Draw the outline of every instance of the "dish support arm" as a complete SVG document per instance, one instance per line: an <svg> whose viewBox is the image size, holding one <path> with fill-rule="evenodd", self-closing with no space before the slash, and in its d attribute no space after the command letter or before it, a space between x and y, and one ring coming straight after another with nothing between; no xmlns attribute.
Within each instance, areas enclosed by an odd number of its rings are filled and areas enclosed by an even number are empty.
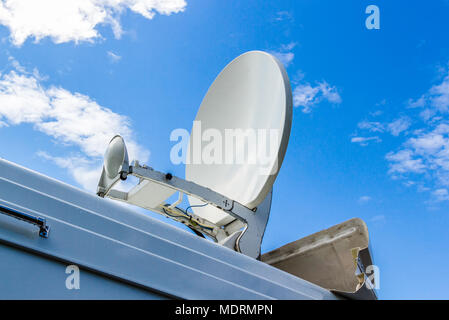
<svg viewBox="0 0 449 320"><path fill-rule="evenodd" d="M126 179L127 175L131 175L146 180L165 186L194 197L225 212L241 222L245 225L239 236L236 239L235 246L235 250L253 258L260 258L260 248L270 213L272 196L272 191L270 191L264 201L256 209L250 209L236 201L210 189L187 180L158 171L146 166L142 166L135 160L129 167L124 166L125 170L120 173L121 180ZM118 179L108 184L103 183L104 179L100 179L97 195L104 197L105 196L126 202L127 193L111 189L118 180Z"/></svg>

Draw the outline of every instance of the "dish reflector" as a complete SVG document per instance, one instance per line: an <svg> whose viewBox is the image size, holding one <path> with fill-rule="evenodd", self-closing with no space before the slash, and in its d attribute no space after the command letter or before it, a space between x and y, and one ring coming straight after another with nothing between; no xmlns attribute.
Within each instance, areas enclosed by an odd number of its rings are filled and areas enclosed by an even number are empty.
<svg viewBox="0 0 449 320"><path fill-rule="evenodd" d="M198 111L190 137L186 168L186 179L213 190L235 200L251 209L257 207L265 198L271 189L283 160L290 135L292 116L292 97L289 79L283 66L276 58L266 52L252 51L239 56L226 66L210 87ZM203 207L192 207L194 213L218 225L224 225L234 220L231 216L210 205ZM216 154L212 154L213 164L204 160L205 147L212 139L207 142L207 131L216 138L221 137L222 156L220 161ZM192 206L205 204L201 201L189 195L189 201ZM238 150L235 135L243 134L244 142L240 141L242 148ZM245 134L256 137L256 145ZM244 155L244 162L237 158Z"/></svg>
<svg viewBox="0 0 449 320"><path fill-rule="evenodd" d="M125 160L128 158L126 146L124 141L122 137L117 134L110 142L105 154L104 159L104 168L107 175L109 179L114 179L119 173Z"/></svg>

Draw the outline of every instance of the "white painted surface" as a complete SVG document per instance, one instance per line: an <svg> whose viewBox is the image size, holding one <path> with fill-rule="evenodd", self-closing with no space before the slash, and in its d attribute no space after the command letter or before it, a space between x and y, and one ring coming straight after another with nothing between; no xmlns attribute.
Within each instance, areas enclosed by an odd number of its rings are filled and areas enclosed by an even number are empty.
<svg viewBox="0 0 449 320"><path fill-rule="evenodd" d="M287 75L281 63L270 54L259 51L250 51L238 57L226 66L216 79L209 89L200 107L195 120L201 122L201 133L192 130L187 158L193 160L195 144L202 138L198 136L208 129L217 129L223 138L223 152L222 159L225 160L225 129L249 129L257 132L260 128L266 131L268 140L270 130L276 130L278 138L275 142L275 146L269 153L268 161L261 163L260 158L253 165L247 161L243 163L221 164L186 164L186 179L209 188L241 203L250 208L257 207L264 199L271 189L283 160L287 146L290 133L292 117L292 101L290 83ZM232 217L211 206L192 208L196 214L218 225L223 225L233 221ZM191 205L200 205L204 203L192 197L188 197ZM251 150L246 140L244 150ZM258 143L256 150L260 150L263 144ZM248 152L249 156L253 157L257 154ZM203 149L209 142L202 142Z"/></svg>

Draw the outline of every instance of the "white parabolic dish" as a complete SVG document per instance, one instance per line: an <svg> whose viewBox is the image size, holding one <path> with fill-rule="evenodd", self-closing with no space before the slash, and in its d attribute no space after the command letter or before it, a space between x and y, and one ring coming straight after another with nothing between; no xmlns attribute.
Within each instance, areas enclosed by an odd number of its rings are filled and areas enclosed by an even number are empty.
<svg viewBox="0 0 449 320"><path fill-rule="evenodd" d="M292 97L290 83L286 72L282 64L273 56L265 52L257 51L250 51L239 56L226 66L212 84L201 104L195 120L196 124L201 123L201 131L192 129L188 149L186 169L186 180L191 181L220 193L252 209L258 206L265 198L271 189L283 160L287 147L291 128L292 116ZM258 159L256 163L248 161L248 157L257 157L251 151L254 146L245 139L245 161L225 163L226 151L226 131L236 129L249 130L256 133L261 132L266 138L266 142L257 138L257 150L266 150L263 162ZM222 145L222 162L209 164L203 163L193 163L192 156L198 146L198 141L207 139L202 135L209 129L218 130L223 138ZM234 220L234 218L210 205L203 207L193 207L194 213L218 225L224 225ZM194 197L189 197L189 201L192 206L205 204ZM270 141L270 132L277 132L277 139ZM208 141L199 142L203 148L209 144L213 138ZM234 140L234 152L237 144Z"/></svg>

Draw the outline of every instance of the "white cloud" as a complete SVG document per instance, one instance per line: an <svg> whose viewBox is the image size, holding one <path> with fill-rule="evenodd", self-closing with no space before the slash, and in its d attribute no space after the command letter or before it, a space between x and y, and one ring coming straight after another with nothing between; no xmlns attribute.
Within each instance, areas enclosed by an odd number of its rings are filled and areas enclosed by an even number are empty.
<svg viewBox="0 0 449 320"><path fill-rule="evenodd" d="M297 84L305 78L305 73L301 70L297 70L295 74L293 76L291 80L292 83L296 85Z"/></svg>
<svg viewBox="0 0 449 320"><path fill-rule="evenodd" d="M79 185L85 189L91 191L96 191L96 187L102 170L102 166L96 161L89 160L83 157L70 156L68 157L55 157L50 155L44 151L40 151L36 154L42 159L54 162L59 167L67 169L70 174Z"/></svg>
<svg viewBox="0 0 449 320"><path fill-rule="evenodd" d="M383 223L387 220L386 219L385 215L375 215L377 216L373 216L370 220L372 222L379 223Z"/></svg>
<svg viewBox="0 0 449 320"><path fill-rule="evenodd" d="M340 104L342 100L336 88L324 81L314 86L307 84L303 84L296 86L293 92L293 103L295 107L301 107L304 113L311 113L313 106L324 100L334 104Z"/></svg>
<svg viewBox="0 0 449 320"><path fill-rule="evenodd" d="M410 117L403 116L390 123L384 124L378 121L362 121L357 124L358 128L372 132L377 132L381 133L387 131L391 133L392 135L397 136L402 132L403 132L409 128L411 124Z"/></svg>
<svg viewBox="0 0 449 320"><path fill-rule="evenodd" d="M283 21L287 20L289 21L293 20L293 16L290 12L286 11L280 11L276 13L275 21Z"/></svg>
<svg viewBox="0 0 449 320"><path fill-rule="evenodd" d="M292 42L286 45L282 45L280 49L277 51L270 51L270 53L274 55L285 67L288 67L293 60L295 55L291 51L295 48L297 44L294 42Z"/></svg>
<svg viewBox="0 0 449 320"><path fill-rule="evenodd" d="M0 122L5 126L18 125L24 123L32 124L35 130L45 133L57 142L78 147L83 156L72 157L54 157L45 153L39 153L44 158L53 161L60 166L67 169L82 186L86 188L93 180L94 172L98 173L98 167L101 167L101 159L109 141L116 134L120 134L126 139L130 158L147 161L150 152L135 142L130 122L128 118L100 105L87 96L79 93L73 93L61 87L51 86L47 88L33 74L25 73L16 70L0 76ZM84 172L81 177L77 176L80 172Z"/></svg>
<svg viewBox="0 0 449 320"><path fill-rule="evenodd" d="M390 167L389 173L405 173L409 172L420 173L424 171L426 167L423 163L423 159L418 158L414 158L414 151L407 149L401 150L395 153L391 152L386 155L386 159L391 162Z"/></svg>
<svg viewBox="0 0 449 320"><path fill-rule="evenodd" d="M111 62L114 63L115 63L121 60L122 57L119 55L111 51L107 51L107 55Z"/></svg>
<svg viewBox="0 0 449 320"><path fill-rule="evenodd" d="M421 96L420 98L416 100L410 99L409 100L407 104L408 108L417 108L425 106L426 102L426 100L425 96Z"/></svg>
<svg viewBox="0 0 449 320"><path fill-rule="evenodd" d="M378 122L361 121L363 122L359 122L358 125L359 128L364 130L368 130L372 132L383 132L384 130L384 126L382 123Z"/></svg>
<svg viewBox="0 0 449 320"><path fill-rule="evenodd" d="M319 82L314 86L308 83L298 84L304 77L304 73L300 70L298 70L295 75L292 82L296 85L293 91L293 105L296 107L301 107L303 113L310 113L315 105L324 100L334 104L340 104L342 101L341 97L336 87L330 85L325 81ZM292 51L297 45L296 41L282 46L278 51L269 51L286 67L288 67L294 59L294 53Z"/></svg>
<svg viewBox="0 0 449 320"><path fill-rule="evenodd" d="M50 37L55 43L91 41L101 37L97 29L98 25L108 25L112 27L115 37L119 39L123 32L120 23L120 16L128 9L143 16L148 19L152 19L156 13L167 15L183 11L186 6L185 0L63 0L0 0L0 24L9 28L11 41L17 46L21 46L30 36L37 42L46 37Z"/></svg>
<svg viewBox="0 0 449 320"><path fill-rule="evenodd" d="M416 182L414 181L408 180L410 181L406 181L403 183L406 187L410 187L416 185Z"/></svg>
<svg viewBox="0 0 449 320"><path fill-rule="evenodd" d="M438 111L446 113L448 112L449 104L449 73L444 79L442 83L438 85L433 86L429 91L431 98L430 96L431 105L437 109Z"/></svg>
<svg viewBox="0 0 449 320"><path fill-rule="evenodd" d="M362 146L366 146L368 145L370 141L378 143L382 141L381 140L378 136L375 136L371 137L352 137L351 140L352 143L357 143L361 145Z"/></svg>
<svg viewBox="0 0 449 320"><path fill-rule="evenodd" d="M293 94L293 102L295 107L301 107L303 108L303 112L307 113L311 112L311 106L316 103L315 98L319 91L318 87L313 87L309 84L304 84L306 85L300 85L295 88Z"/></svg>
<svg viewBox="0 0 449 320"><path fill-rule="evenodd" d="M366 196L361 196L358 200L359 203L362 204L366 203L372 200L373 199L369 196L365 195Z"/></svg>
<svg viewBox="0 0 449 320"><path fill-rule="evenodd" d="M409 117L403 116L388 124L388 127L387 125L388 130L393 136L397 136L402 132L406 130L410 127L411 123L411 121Z"/></svg>
<svg viewBox="0 0 449 320"><path fill-rule="evenodd" d="M420 113L420 117L425 121L433 120L431 119L438 114L446 115L449 111L449 72L446 68L445 73L446 74L441 83L437 84L433 86L424 94L419 98L417 100L409 99L407 106L409 108L424 108Z"/></svg>
<svg viewBox="0 0 449 320"><path fill-rule="evenodd" d="M294 49L297 45L297 43L295 42L291 42L287 44L284 44L281 46L281 50L284 51L290 51Z"/></svg>
<svg viewBox="0 0 449 320"><path fill-rule="evenodd" d="M273 55L286 67L290 65L294 58L294 53L290 52L272 52Z"/></svg>
<svg viewBox="0 0 449 320"><path fill-rule="evenodd" d="M422 111L421 110L420 114L419 114L421 118L425 121L429 121L436 113L437 112L433 109L431 108L427 108Z"/></svg>
<svg viewBox="0 0 449 320"><path fill-rule="evenodd" d="M406 104L407 116L402 115L391 122L369 121L358 122L358 129L379 133L388 132L397 137L402 133L406 133L406 138L397 150L389 152L384 156L389 166L388 172L393 179L402 179L404 185L408 187L415 186L418 192L430 192L433 199L437 201L449 201L449 121L448 117L449 109L449 65L445 69L440 82L432 86L416 100L409 99ZM378 136L370 137L354 136L350 141L365 146L370 142L381 142ZM381 115L381 113L371 114L372 117ZM415 128L410 130L412 123Z"/></svg>
<svg viewBox="0 0 449 320"><path fill-rule="evenodd" d="M370 113L371 116L376 117L377 117L383 114L383 111L379 110L377 110L375 111Z"/></svg>
<svg viewBox="0 0 449 320"><path fill-rule="evenodd" d="M449 127L445 124L441 124L430 132L421 134L408 140L407 143L409 145L413 148L415 153L419 155L433 155L437 153L448 145L448 141L447 136L443 135L448 132L442 131Z"/></svg>
<svg viewBox="0 0 449 320"><path fill-rule="evenodd" d="M336 88L337 87L331 86L325 82L321 82L323 83L320 83L319 88L323 97L324 98L331 103L338 104L342 101L340 96Z"/></svg>
<svg viewBox="0 0 449 320"><path fill-rule="evenodd" d="M449 194L448 190L444 188L441 188L434 191L433 191L432 195L434 196L435 200L439 202L444 201L445 201L449 200Z"/></svg>
<svg viewBox="0 0 449 320"><path fill-rule="evenodd" d="M429 179L436 185L439 191L433 195L442 201L443 197L441 189L437 186L449 186L449 124L441 123L427 131L423 130L416 131L415 135L407 140L399 151L395 152L391 152L387 154L386 158L390 163L389 174L399 174L408 179L409 174L421 174L424 178Z"/></svg>

